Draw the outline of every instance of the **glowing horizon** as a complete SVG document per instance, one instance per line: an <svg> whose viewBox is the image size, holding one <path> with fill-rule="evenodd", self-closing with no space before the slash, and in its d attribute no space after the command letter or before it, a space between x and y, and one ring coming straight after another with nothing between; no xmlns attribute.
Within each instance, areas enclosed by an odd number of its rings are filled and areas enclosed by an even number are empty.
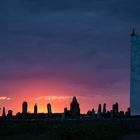
<svg viewBox="0 0 140 140"><path fill-rule="evenodd" d="M38 113L47 113L47 104L51 102L52 108L53 113L60 113L64 112L64 108L67 107L68 109L71 107L69 107L73 97L67 96L47 96L43 98L37 97L33 99L29 98L26 97L26 100L20 101L22 100L17 101L17 99L12 98L8 97L0 97L1 108L2 110L2 107L6 107L6 111L10 110L9 109L13 110L13 113L14 115L19 112L22 112L22 105L23 101L27 101L28 105L28 111L29 113L33 113L34 108L34 104L36 103L38 107ZM108 98L109 97L103 98L101 96L91 97L77 96L78 101L80 105L81 113L87 113L88 110L92 110L93 107L97 113L98 104L101 103L103 107L103 103L106 103L107 105L107 110L111 110L112 106L115 102L118 102L119 104L119 109L122 110L126 111L128 106L127 107L127 103L125 104L121 99L119 102L112 97ZM3 100L7 100L5 102L1 102L1 101L5 101ZM128 98L124 96L123 98ZM6 99L10 98L10 100L8 100ZM96 100L94 99L95 97L96 99ZM14 101L16 100L16 102Z"/></svg>
<svg viewBox="0 0 140 140"><path fill-rule="evenodd" d="M6 111L10 110L9 109L13 110L13 114L15 114L18 112L22 112L22 102L27 100L28 104L28 112L34 113L33 112L33 108L35 103L37 103L38 107L38 112L40 113L44 112L45 114L47 111L47 103L51 103L52 107L52 112L58 113L59 112L63 112L65 107L69 108L73 96L76 96L80 105L81 113L87 113L88 110L92 110L93 107L97 112L98 104L101 104L106 103L107 105L107 109L110 110L112 106L115 102L119 102L120 110L126 110L129 105L129 91L127 88L128 85L126 85L126 88L118 88L117 84L116 87L112 88L104 88L92 87L94 88L87 86L68 83L67 84L64 80L60 80L54 79L28 79L26 80L20 80L12 81L4 87L3 85L3 95L3 97L1 93L0 100L0 105L1 109L4 105L6 107ZM128 92L128 94L120 94L123 92ZM8 95L4 96L6 94ZM125 103L124 101L125 98Z"/></svg>

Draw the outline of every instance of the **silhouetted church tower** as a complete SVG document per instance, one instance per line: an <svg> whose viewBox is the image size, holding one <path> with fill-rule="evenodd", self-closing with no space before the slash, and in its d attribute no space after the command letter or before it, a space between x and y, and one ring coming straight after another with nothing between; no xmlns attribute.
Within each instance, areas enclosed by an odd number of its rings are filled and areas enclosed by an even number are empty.
<svg viewBox="0 0 140 140"><path fill-rule="evenodd" d="M140 36L136 35L134 28L131 35L131 74L130 78L131 76L130 83L130 101L131 115L140 115Z"/></svg>
<svg viewBox="0 0 140 140"><path fill-rule="evenodd" d="M70 112L72 116L76 116L80 115L80 111L79 104L77 101L76 97L73 97L73 99L70 105Z"/></svg>

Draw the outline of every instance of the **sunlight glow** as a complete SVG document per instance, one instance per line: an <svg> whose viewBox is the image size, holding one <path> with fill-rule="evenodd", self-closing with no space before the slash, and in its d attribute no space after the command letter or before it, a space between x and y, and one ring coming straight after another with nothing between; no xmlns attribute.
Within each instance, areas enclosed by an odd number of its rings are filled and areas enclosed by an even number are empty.
<svg viewBox="0 0 140 140"><path fill-rule="evenodd" d="M53 100L62 100L71 99L73 97L71 96L40 96L42 97L37 97L36 100L50 100L48 101Z"/></svg>
<svg viewBox="0 0 140 140"><path fill-rule="evenodd" d="M11 100L11 98L10 97L6 97L2 96L1 95L0 100Z"/></svg>

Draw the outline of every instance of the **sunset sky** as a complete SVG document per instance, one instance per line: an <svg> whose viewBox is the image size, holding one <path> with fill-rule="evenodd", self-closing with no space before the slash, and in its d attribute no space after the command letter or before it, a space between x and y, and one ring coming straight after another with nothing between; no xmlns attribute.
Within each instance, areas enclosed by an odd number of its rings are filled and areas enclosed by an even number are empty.
<svg viewBox="0 0 140 140"><path fill-rule="evenodd" d="M125 110L129 105L129 95L130 51L130 36L132 28L135 27L136 31L140 34L140 0L59 0L0 0L0 107L6 106L6 111L11 108L15 113L21 111L22 102L26 100L29 105L29 112L33 112L33 106L36 102L39 107L39 112L47 112L47 103L52 103L52 112L63 112L65 106L68 108L73 96L77 97L80 104L81 112L85 113L90 109L95 108L96 111L99 103L103 104L106 101L108 110L114 102L119 102L120 108Z"/></svg>

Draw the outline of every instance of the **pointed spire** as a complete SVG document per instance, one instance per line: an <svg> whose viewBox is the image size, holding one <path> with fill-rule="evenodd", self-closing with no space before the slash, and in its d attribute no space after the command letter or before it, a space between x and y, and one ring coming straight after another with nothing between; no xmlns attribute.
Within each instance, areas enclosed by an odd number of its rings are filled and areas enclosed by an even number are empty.
<svg viewBox="0 0 140 140"><path fill-rule="evenodd" d="M132 37L136 35L134 27L131 34Z"/></svg>
<svg viewBox="0 0 140 140"><path fill-rule="evenodd" d="M74 96L72 102L77 102L77 100L76 96Z"/></svg>

